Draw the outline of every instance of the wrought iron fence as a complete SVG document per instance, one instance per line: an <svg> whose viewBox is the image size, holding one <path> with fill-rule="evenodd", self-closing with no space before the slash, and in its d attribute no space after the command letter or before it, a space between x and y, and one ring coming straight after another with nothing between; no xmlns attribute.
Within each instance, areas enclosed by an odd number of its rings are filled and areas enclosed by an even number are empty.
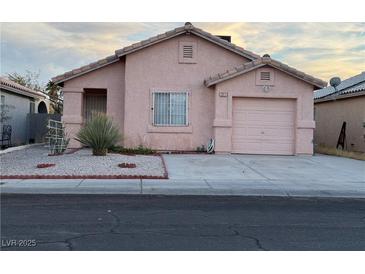
<svg viewBox="0 0 365 274"><path fill-rule="evenodd" d="M46 138L48 142L48 147L51 155L61 154L65 151L69 142L69 138L66 135L64 126L62 122L55 120L49 119L48 122L47 126L48 132Z"/></svg>

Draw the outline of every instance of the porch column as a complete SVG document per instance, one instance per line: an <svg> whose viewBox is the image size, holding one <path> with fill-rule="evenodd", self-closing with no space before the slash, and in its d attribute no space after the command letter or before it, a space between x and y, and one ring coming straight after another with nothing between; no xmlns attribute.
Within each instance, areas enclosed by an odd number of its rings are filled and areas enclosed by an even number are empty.
<svg viewBox="0 0 365 274"><path fill-rule="evenodd" d="M232 97L229 92L220 90L217 85L215 88L215 114L213 123L215 143L215 153L231 153L231 145L232 123Z"/></svg>
<svg viewBox="0 0 365 274"><path fill-rule="evenodd" d="M69 148L78 148L82 145L74 139L74 138L81 127L83 122L83 100L84 88L76 88L68 87L62 89L64 94L63 114L62 121L64 122L67 136L70 138Z"/></svg>

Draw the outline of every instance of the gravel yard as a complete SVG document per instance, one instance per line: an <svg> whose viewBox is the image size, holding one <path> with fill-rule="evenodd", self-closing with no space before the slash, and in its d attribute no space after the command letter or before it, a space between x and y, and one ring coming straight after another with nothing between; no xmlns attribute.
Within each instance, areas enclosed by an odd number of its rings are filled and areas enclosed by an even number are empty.
<svg viewBox="0 0 365 274"><path fill-rule="evenodd" d="M35 146L29 148L4 154L1 155L1 176L15 175L20 176L25 175L34 176L38 175L43 176L110 176L163 177L165 172L163 161L160 156L148 156L140 155L130 156L110 153L106 156L92 156L91 149L82 149L70 154L66 154L58 156L48 156L48 149L42 146ZM137 166L134 168L122 168L117 165L122 163L133 163ZM44 168L37 168L37 164L55 164L55 166Z"/></svg>

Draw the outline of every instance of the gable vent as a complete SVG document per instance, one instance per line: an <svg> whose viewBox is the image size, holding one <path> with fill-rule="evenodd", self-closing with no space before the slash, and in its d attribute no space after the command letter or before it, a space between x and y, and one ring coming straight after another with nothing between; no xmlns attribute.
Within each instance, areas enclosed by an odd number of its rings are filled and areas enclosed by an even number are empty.
<svg viewBox="0 0 365 274"><path fill-rule="evenodd" d="M266 71L264 71L260 73L260 79L266 81L270 81L270 72Z"/></svg>
<svg viewBox="0 0 365 274"><path fill-rule="evenodd" d="M183 48L183 58L193 58L193 46L191 45L184 45Z"/></svg>

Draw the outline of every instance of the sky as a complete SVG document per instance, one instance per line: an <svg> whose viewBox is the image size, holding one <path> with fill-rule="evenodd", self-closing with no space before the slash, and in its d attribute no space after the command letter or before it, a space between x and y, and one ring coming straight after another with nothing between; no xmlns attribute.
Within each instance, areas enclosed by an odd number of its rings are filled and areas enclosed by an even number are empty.
<svg viewBox="0 0 365 274"><path fill-rule="evenodd" d="M184 21L177 23L1 23L1 57L1 75L14 72L23 73L27 70L40 73L40 82L44 84L53 77L73 69L113 54L115 50L139 41L183 25ZM327 81L334 76L338 76L344 79L365 71L365 23L204 23L192 22L195 26L217 35L231 35L233 43L261 55L268 53L271 57L309 74Z"/></svg>

